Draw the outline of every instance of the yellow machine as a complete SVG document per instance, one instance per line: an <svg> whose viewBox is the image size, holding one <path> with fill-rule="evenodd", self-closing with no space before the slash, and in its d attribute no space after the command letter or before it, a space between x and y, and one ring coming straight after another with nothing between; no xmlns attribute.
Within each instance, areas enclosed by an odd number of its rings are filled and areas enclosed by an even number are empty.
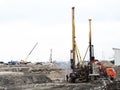
<svg viewBox="0 0 120 90"><path fill-rule="evenodd" d="M71 56L70 54L71 58L71 67L73 70L73 72L76 67L75 63L76 65L76 56L78 60L79 65L80 64L82 63L82 59L80 55L79 49L78 48L77 43L75 39L76 38L75 33L75 24L74 20L75 22L74 17L74 7L72 7L72 45Z"/></svg>
<svg viewBox="0 0 120 90"><path fill-rule="evenodd" d="M71 59L70 58L71 64L71 69L73 70L71 74L70 72L70 82L74 82L77 80L83 79L81 80L86 79L87 81L88 73L88 67L85 67L82 59L80 55L80 54L75 38L76 38L75 33L75 29L74 14L74 7L72 7L72 46L71 55L70 53Z"/></svg>

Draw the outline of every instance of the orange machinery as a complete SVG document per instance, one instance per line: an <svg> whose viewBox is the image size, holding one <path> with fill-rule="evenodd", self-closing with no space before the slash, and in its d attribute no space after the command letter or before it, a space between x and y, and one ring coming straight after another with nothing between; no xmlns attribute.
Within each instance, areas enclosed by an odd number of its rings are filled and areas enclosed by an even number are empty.
<svg viewBox="0 0 120 90"><path fill-rule="evenodd" d="M100 75L103 76L103 75L110 78L111 79L115 79L116 77L116 70L115 72L114 68L110 67L105 67L103 63L98 60L94 60L89 63L89 64L93 65L92 64L96 62L97 62L97 63L99 66ZM102 74L101 75L101 73L102 73Z"/></svg>

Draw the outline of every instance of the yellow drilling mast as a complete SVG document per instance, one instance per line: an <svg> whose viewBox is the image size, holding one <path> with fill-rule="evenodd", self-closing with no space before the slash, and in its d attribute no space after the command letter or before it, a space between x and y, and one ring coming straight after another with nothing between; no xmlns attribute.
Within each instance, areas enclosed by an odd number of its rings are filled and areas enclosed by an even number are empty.
<svg viewBox="0 0 120 90"><path fill-rule="evenodd" d="M75 7L72 7L72 45L71 56L70 54L71 58L71 70L72 68L74 72L77 67L76 66L76 58L78 61L77 62L78 64L82 64L82 58L81 58L79 50L75 39L76 39L75 32L75 20L74 11Z"/></svg>
<svg viewBox="0 0 120 90"><path fill-rule="evenodd" d="M72 56L73 64L73 71L75 68L75 64L76 54L75 56L76 52L76 44L75 37L76 39L75 34L75 25L74 12L74 8L76 7L72 7L72 50L73 56L72 54L73 58Z"/></svg>

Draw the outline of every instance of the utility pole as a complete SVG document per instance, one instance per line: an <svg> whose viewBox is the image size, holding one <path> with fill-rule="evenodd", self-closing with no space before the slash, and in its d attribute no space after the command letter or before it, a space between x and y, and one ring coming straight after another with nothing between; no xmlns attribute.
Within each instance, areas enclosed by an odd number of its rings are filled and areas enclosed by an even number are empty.
<svg viewBox="0 0 120 90"><path fill-rule="evenodd" d="M52 49L50 49L50 55L49 62L52 63Z"/></svg>

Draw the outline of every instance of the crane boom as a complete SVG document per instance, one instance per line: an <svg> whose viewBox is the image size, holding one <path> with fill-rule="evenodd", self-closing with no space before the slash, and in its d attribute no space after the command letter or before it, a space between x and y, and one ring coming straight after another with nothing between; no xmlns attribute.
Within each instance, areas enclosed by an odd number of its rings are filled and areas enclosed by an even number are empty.
<svg viewBox="0 0 120 90"><path fill-rule="evenodd" d="M37 42L29 53L25 59L26 62L28 58L31 54L35 48L38 44L38 42Z"/></svg>

